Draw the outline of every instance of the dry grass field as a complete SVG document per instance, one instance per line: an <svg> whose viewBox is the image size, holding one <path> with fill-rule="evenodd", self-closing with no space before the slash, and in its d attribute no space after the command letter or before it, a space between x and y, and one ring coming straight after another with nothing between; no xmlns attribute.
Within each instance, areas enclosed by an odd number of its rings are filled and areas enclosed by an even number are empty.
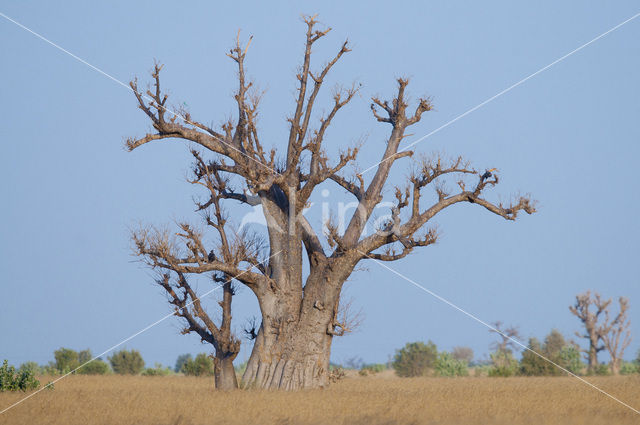
<svg viewBox="0 0 640 425"><path fill-rule="evenodd" d="M326 424L330 425L456 424L639 424L640 416L573 378L424 378L404 379L381 376L347 378L327 389L292 393L255 391L213 392L211 379L176 376L169 377L73 376L61 380L52 391L45 390L0 416L0 424L113 424L195 425L202 424L258 424L263 425ZM640 404L640 376L587 378L591 382L637 408ZM0 393L0 409L24 397L25 393Z"/></svg>

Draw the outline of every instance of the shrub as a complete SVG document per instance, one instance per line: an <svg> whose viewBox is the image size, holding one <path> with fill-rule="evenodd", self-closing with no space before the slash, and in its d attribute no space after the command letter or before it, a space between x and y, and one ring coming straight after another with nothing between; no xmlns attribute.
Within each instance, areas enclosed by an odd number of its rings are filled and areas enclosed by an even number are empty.
<svg viewBox="0 0 640 425"><path fill-rule="evenodd" d="M78 361L80 365L81 365L90 361L93 357L93 356L90 349L86 349L79 352L78 353Z"/></svg>
<svg viewBox="0 0 640 425"><path fill-rule="evenodd" d="M528 346L529 350L525 350L522 354L522 356L518 373L521 375L530 376L546 375L548 370L548 366L552 366L545 360L534 353L534 352L543 354L543 349L537 338L530 338Z"/></svg>
<svg viewBox="0 0 640 425"><path fill-rule="evenodd" d="M212 358L205 353L199 353L194 360L189 360L183 364L181 371L186 375L197 376L214 376L214 363Z"/></svg>
<svg viewBox="0 0 640 425"><path fill-rule="evenodd" d="M18 372L30 371L33 375L42 374L42 369L37 363L32 361L29 361L24 363L19 367Z"/></svg>
<svg viewBox="0 0 640 425"><path fill-rule="evenodd" d="M0 392L7 391L23 391L32 390L38 388L41 383L35 378L33 370L25 368L21 371L16 371L15 367L9 365L7 360L4 360L2 365L0 368Z"/></svg>
<svg viewBox="0 0 640 425"><path fill-rule="evenodd" d="M366 376L375 374L383 371L387 368L385 364L367 364L362 366L359 372L360 376Z"/></svg>
<svg viewBox="0 0 640 425"><path fill-rule="evenodd" d="M620 374L623 375L629 375L633 374L638 373L640 372L640 368L638 366L635 362L625 362L627 361L623 362L620 368Z"/></svg>
<svg viewBox="0 0 640 425"><path fill-rule="evenodd" d="M611 370L608 364L603 363L599 363L593 372L593 374L601 376L606 376L611 375Z"/></svg>
<svg viewBox="0 0 640 425"><path fill-rule="evenodd" d="M93 375L103 375L109 372L109 368L108 364L99 358L92 361L93 356L90 350L88 348L87 350L83 350L77 353L78 365L77 367L79 368L76 373L80 374Z"/></svg>
<svg viewBox="0 0 640 425"><path fill-rule="evenodd" d="M577 346L573 344L570 344L563 347L560 354L561 365L565 368L571 372L576 375L581 373L585 366L582 361L580 351Z"/></svg>
<svg viewBox="0 0 640 425"><path fill-rule="evenodd" d="M178 356L176 363L174 367L174 372L179 373L182 371L183 365L189 361L192 361L192 355L188 353L187 354L183 354Z"/></svg>
<svg viewBox="0 0 640 425"><path fill-rule="evenodd" d="M135 350L128 351L126 350L122 350L109 357L109 358L113 371L118 374L129 374L136 375L142 372L145 363L139 351Z"/></svg>
<svg viewBox="0 0 640 425"><path fill-rule="evenodd" d="M392 365L398 376L403 377L423 376L428 374L432 371L437 359L437 346L430 340L427 344L420 342L407 343L402 349L396 351Z"/></svg>
<svg viewBox="0 0 640 425"><path fill-rule="evenodd" d="M170 375L174 372L173 371L170 367L163 367L163 365L159 363L155 363L154 368L146 368L142 373L143 376L165 376Z"/></svg>
<svg viewBox="0 0 640 425"><path fill-rule="evenodd" d="M493 367L489 364L476 364L473 368L475 378L476 377L481 377L488 376L490 372Z"/></svg>
<svg viewBox="0 0 640 425"><path fill-rule="evenodd" d="M460 360L456 359L453 355L445 351L439 353L435 365L435 371L436 375L445 377L466 376L469 374L466 360Z"/></svg>
<svg viewBox="0 0 640 425"><path fill-rule="evenodd" d="M518 363L510 350L498 350L490 355L492 363L492 367L488 370L488 376L493 377L507 377L515 375L518 369Z"/></svg>
<svg viewBox="0 0 640 425"><path fill-rule="evenodd" d="M51 361L49 361L47 365L42 366L41 369L42 374L47 375L57 375L60 373L57 368L55 362Z"/></svg>
<svg viewBox="0 0 640 425"><path fill-rule="evenodd" d="M74 350L66 348L60 348L54 352L55 364L55 368L58 372L64 374L72 371L76 369L79 365L79 358L78 353Z"/></svg>
<svg viewBox="0 0 640 425"><path fill-rule="evenodd" d="M542 346L536 338L531 338L528 346L529 350L524 351L520 363L519 374L529 376L557 376L565 374L563 370L546 360L547 359L561 367L575 374L580 373L584 366L581 360L579 348L573 343L567 344L564 338L560 332L554 329L546 337ZM546 358L543 358L534 353L538 353Z"/></svg>
<svg viewBox="0 0 640 425"><path fill-rule="evenodd" d="M108 364L104 361L102 359L98 358L83 366L78 370L77 374L96 375L102 375L106 374L110 372Z"/></svg>

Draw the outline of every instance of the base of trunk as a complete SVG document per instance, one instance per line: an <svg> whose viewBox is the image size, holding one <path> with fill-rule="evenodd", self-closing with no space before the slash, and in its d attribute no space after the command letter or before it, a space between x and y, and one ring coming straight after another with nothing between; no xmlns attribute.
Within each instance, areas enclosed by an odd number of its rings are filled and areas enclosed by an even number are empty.
<svg viewBox="0 0 640 425"><path fill-rule="evenodd" d="M322 361L315 356L311 356L301 361L294 359L286 359L282 358L273 362L263 361L259 361L252 371L248 370L243 379L243 387L250 387L266 389L272 389L291 390L321 388L328 386L329 380L328 361Z"/></svg>
<svg viewBox="0 0 640 425"><path fill-rule="evenodd" d="M214 357L214 369L215 387L219 390L233 390L238 388L238 383L233 363L233 358L229 357L221 358Z"/></svg>

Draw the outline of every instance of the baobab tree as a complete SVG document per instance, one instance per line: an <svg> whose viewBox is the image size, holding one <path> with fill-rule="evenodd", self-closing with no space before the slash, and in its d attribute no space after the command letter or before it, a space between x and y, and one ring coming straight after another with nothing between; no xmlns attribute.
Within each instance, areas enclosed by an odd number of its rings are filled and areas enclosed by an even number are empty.
<svg viewBox="0 0 640 425"><path fill-rule="evenodd" d="M571 312L581 320L585 329L585 333L575 332L578 337L586 338L589 342L589 348L586 352L589 372L594 372L598 364L597 355L599 351L607 350L611 358L611 371L618 375L624 351L631 342L630 323L627 316L628 300L623 297L619 298L620 309L617 315L612 318L610 311L612 299L604 300L597 292L592 296L590 290L576 296L576 301L574 305L569 307ZM594 310L590 310L593 305Z"/></svg>
<svg viewBox="0 0 640 425"><path fill-rule="evenodd" d="M154 140L175 139L190 142L206 153L193 150L194 162L192 183L205 188L209 199L196 207L205 214L205 221L218 232L217 246L208 246L203 232L183 223L178 239L169 238L168 233L146 228L133 234L137 253L153 267L178 275L177 281L163 286L170 295L170 301L176 304L172 289L182 284L176 312L189 322L186 332L196 332L215 346L230 346L230 352L236 351L231 333L213 332L218 328L212 323L201 329L190 323L208 321L197 302L185 309L182 303L197 296L185 286L186 275L216 273L250 289L259 302L261 321L242 381L246 385L261 388L293 389L322 387L329 383L329 358L333 337L344 334L348 327L339 316L342 285L362 260L395 261L404 258L416 248L432 245L438 236L434 228L427 228L429 222L441 211L456 204L471 203L507 220L515 220L521 211L535 213L534 203L526 196L517 197L508 205L489 201L482 195L500 181L494 171L475 170L462 157L449 162L438 158L413 161L414 171L404 186L395 188L395 200L386 219L372 235L364 231L375 209L383 201L383 192L393 166L398 162L413 160L414 152L400 149L408 128L418 123L424 114L432 109L431 100L422 97L410 111L406 91L409 81L399 77L395 94L389 102L373 96L371 106L374 119L390 128L382 154L371 175L347 175L344 168L356 162L359 146L344 149L333 161L323 147L327 130L336 116L354 97L361 87L356 86L336 92L328 112L313 126L312 118L317 97L329 72L351 50L345 41L335 56L317 71L312 70L312 47L331 30L318 30L315 17L305 17L306 37L302 65L297 76L297 93L287 139L268 151L264 148L257 123L260 96L245 77L245 58L250 42L243 46L239 39L228 55L237 64L238 88L235 94L237 117L224 123L218 131L196 120L184 110L172 115L166 108L167 96L160 88L160 65L153 72L155 88L141 94L135 81L131 83L139 108L150 118L154 131L142 137L129 139L126 145L131 151ZM354 197L358 205L343 231L335 224L327 223L327 232L318 232L302 214L312 194L322 184L332 184ZM223 217L212 220L211 207L216 211L222 201L261 206L267 225L265 240L266 259L259 259L260 243L248 233L226 231L230 225ZM447 176L456 177L458 190L451 194L442 181ZM427 187L435 187L436 200L427 204L422 195ZM227 301L222 303L224 309L230 306L232 290ZM183 314L195 310L191 319ZM309 267L302 267L305 254Z"/></svg>
<svg viewBox="0 0 640 425"><path fill-rule="evenodd" d="M619 313L611 319L609 310L605 309L605 318L604 322L600 327L599 332L604 346L610 356L611 360L610 364L612 373L615 375L619 374L624 352L631 342L630 322L627 315L628 305L628 299L621 297L619 299Z"/></svg>
<svg viewBox="0 0 640 425"><path fill-rule="evenodd" d="M587 339L590 347L585 352L585 357L588 362L588 370L591 374L596 370L598 363L597 355L600 351L604 350L604 346L600 344L599 317L605 312L612 300L603 300L599 294L595 293L593 298L590 291L576 296L576 300L574 305L569 307L570 311L581 320L584 327L584 333L575 331L576 336ZM593 306L595 310L590 309Z"/></svg>

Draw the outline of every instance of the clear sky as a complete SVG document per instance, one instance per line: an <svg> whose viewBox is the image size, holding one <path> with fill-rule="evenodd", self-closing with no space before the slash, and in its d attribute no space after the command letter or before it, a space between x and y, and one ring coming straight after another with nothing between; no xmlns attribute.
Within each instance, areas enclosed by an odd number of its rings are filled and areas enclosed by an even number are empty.
<svg viewBox="0 0 640 425"><path fill-rule="evenodd" d="M234 113L235 66L225 55L239 30L254 37L247 59L248 73L265 92L260 122L263 140L279 148L285 147L286 116L292 112L296 69L301 59L304 31L300 13L318 13L320 21L334 29L316 48L318 67L349 37L353 49L335 69L329 84L362 82L362 94L342 112L328 136L330 151L367 137L359 163L365 169L379 160L389 128L370 117L369 98L373 95L392 96L397 76L411 76L409 91L413 97L432 95L436 107L411 132L410 143L640 11L637 2L553 1L527 2L242 2L139 2L2 2L1 11L123 82L136 76L145 83L155 57L165 64L163 83L174 106L186 102L194 118L217 125ZM539 213L510 223L469 204L453 208L436 219L443 236L439 243L389 265L485 321L499 320L519 326L523 337L544 337L554 326L570 337L581 326L568 309L576 294L591 288L608 297L629 296L634 339L625 357L632 358L640 347L640 282L637 271L640 203L635 165L640 153L640 17L418 144L416 152L467 156L478 169L499 167L501 184L487 196L494 201L522 191L538 200ZM2 298L0 310L0 357L17 364L30 359L45 364L59 346L101 352L167 314L170 308L148 269L132 258L127 230L139 222L162 224L181 217L196 222L191 198L197 193L184 179L190 165L187 145L174 141L151 144L128 154L123 147L125 137L143 135L151 126L128 90L0 17L0 99L2 166L0 170L0 258ZM345 293L364 314L360 331L334 342L333 360L340 362L357 355L368 362L382 362L408 341L432 339L442 349L468 344L481 359L493 339L486 328L371 262L348 281ZM196 336L181 336L179 320L170 318L128 342L125 347L140 349L147 362L172 365L179 353L207 351ZM247 289L238 296L234 321L238 331L257 308ZM399 183L407 173L407 162L399 162L391 182ZM248 211L230 207L235 218ZM239 359L247 358L248 341Z"/></svg>

